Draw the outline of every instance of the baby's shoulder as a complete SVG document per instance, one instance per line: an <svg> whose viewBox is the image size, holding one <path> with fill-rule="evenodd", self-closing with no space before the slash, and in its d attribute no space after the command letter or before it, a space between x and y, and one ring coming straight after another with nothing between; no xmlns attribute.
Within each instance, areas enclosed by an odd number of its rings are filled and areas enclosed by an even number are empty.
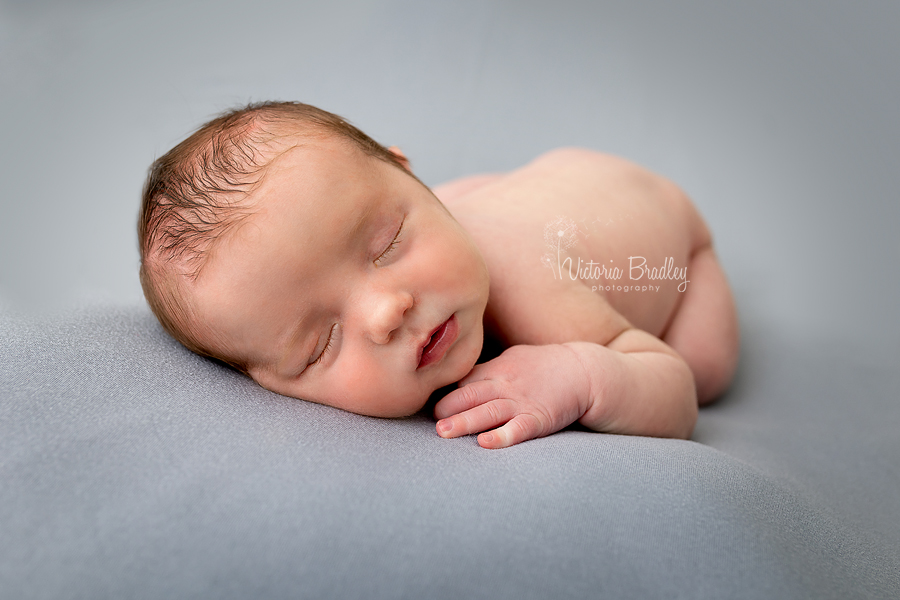
<svg viewBox="0 0 900 600"><path fill-rule="evenodd" d="M511 182L520 181L527 185L544 183L555 188L562 185L564 190L584 195L600 193L605 196L613 194L638 195L650 199L664 199L679 202L686 199L684 192L670 180L626 158L580 147L562 147L542 154L521 168L510 173Z"/></svg>
<svg viewBox="0 0 900 600"><path fill-rule="evenodd" d="M560 174L570 175L580 173L596 177L607 177L611 176L626 177L646 177L657 178L658 176L637 164L625 158L591 149L573 146L556 148L541 154L513 173L518 173L532 176L551 177Z"/></svg>
<svg viewBox="0 0 900 600"><path fill-rule="evenodd" d="M436 193L459 218L488 219L502 219L506 227L543 225L562 214L578 222L622 222L626 220L634 227L646 232L659 224L689 237L692 246L708 243L709 233L694 204L680 187L667 178L624 158L581 147L563 147L543 153L525 165L507 173L478 175L458 180L436 188Z"/></svg>
<svg viewBox="0 0 900 600"><path fill-rule="evenodd" d="M683 196L680 190L668 180L624 158L581 147L562 147L541 154L521 167L505 173L486 173L460 178L434 187L433 192L445 204L463 204L471 197L477 197L479 206L488 196L492 199L499 200L532 196L548 199L547 192L552 192L552 200L557 201L561 195L572 194L582 196L586 193L602 191L655 188L655 193L671 196Z"/></svg>

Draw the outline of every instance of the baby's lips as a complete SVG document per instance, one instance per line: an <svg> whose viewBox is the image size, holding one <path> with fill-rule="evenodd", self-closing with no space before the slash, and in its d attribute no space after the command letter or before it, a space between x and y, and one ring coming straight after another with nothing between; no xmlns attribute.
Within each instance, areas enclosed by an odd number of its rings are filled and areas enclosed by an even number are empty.
<svg viewBox="0 0 900 600"><path fill-rule="evenodd" d="M454 313L432 333L429 340L422 349L419 363L417 368L422 368L441 360L458 336L459 330L459 323Z"/></svg>

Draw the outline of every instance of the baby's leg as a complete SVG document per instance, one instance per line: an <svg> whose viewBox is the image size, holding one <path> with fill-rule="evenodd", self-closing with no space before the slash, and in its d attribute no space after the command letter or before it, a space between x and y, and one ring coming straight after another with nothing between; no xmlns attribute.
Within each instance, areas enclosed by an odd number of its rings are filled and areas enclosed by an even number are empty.
<svg viewBox="0 0 900 600"><path fill-rule="evenodd" d="M700 405L709 402L725 391L730 383L736 367L739 351L739 331L735 306L728 283L711 247L707 245L694 253L689 264L688 273L689 282L680 306L663 337L664 341L681 354L693 372Z"/></svg>

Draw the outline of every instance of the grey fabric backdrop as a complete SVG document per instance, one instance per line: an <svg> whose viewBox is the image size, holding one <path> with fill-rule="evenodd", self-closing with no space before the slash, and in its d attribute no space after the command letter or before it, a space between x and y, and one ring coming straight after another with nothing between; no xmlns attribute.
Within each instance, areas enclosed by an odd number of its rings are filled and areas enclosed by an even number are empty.
<svg viewBox="0 0 900 600"><path fill-rule="evenodd" d="M900 5L895 2L470 2L138 2L0 1L0 540L0 598L191 597L541 597L830 598L900 597L900 319L897 314L900 205ZM136 272L135 221L140 187L148 164L212 114L241 102L271 98L304 100L343 115L384 143L400 145L429 185L472 172L510 169L555 146L580 145L624 155L676 180L689 192L707 218L737 296L744 334L742 363L732 393L702 413L692 442L675 442L570 431L502 452L482 452L472 439L440 441L427 414L396 422L368 419L271 395L229 371L185 352L162 333L142 303Z"/></svg>

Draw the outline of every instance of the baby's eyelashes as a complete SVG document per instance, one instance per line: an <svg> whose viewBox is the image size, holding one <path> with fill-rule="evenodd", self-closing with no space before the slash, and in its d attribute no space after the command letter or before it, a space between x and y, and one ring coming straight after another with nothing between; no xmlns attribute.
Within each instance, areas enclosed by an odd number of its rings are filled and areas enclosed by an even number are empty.
<svg viewBox="0 0 900 600"><path fill-rule="evenodd" d="M332 348L335 342L336 332L338 326L337 322L331 326L325 346L318 356L313 361L308 363L308 367L320 363L325 356Z"/></svg>
<svg viewBox="0 0 900 600"><path fill-rule="evenodd" d="M393 239L382 253L375 259L374 263L378 265L391 255L401 240L400 236L403 229L404 219L401 223Z"/></svg>

